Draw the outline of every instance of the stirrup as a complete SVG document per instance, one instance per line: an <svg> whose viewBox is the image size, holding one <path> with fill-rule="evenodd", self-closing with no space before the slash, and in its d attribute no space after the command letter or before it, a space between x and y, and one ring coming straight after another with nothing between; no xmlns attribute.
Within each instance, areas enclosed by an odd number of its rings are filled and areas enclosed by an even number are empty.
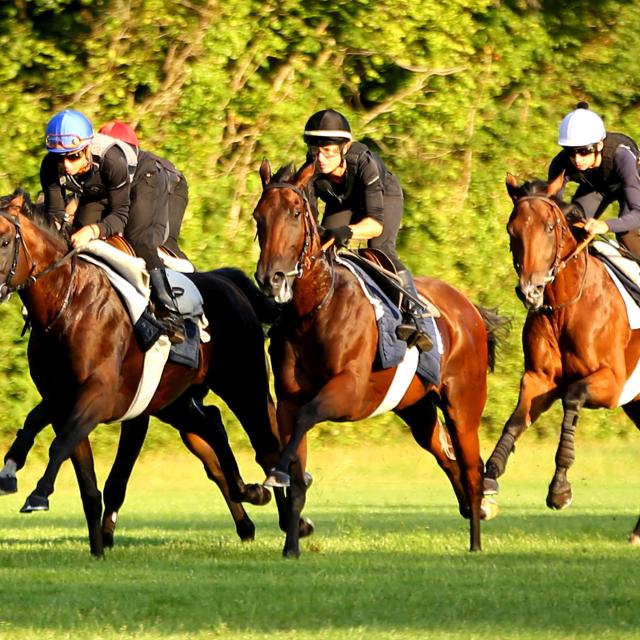
<svg viewBox="0 0 640 640"><path fill-rule="evenodd" d="M180 344L185 342L186 338L186 333L184 323L180 317L173 313L169 313L168 315L161 317L156 316L162 326L165 333L168 337L170 342L173 344Z"/></svg>
<svg viewBox="0 0 640 640"><path fill-rule="evenodd" d="M403 323L396 328L396 336L400 339L406 341L409 349L415 346L421 351L425 352L429 351L433 348L433 344L430 338L415 325Z"/></svg>

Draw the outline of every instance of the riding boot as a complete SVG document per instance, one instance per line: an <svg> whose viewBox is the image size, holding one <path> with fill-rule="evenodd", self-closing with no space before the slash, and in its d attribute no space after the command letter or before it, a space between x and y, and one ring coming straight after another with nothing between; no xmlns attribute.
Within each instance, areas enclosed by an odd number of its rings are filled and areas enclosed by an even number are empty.
<svg viewBox="0 0 640 640"><path fill-rule="evenodd" d="M155 316L163 326L166 334L172 344L178 344L184 342L186 337L184 321L179 311L178 306L164 268L155 268L150 271L150 278L152 293L154 300Z"/></svg>
<svg viewBox="0 0 640 640"><path fill-rule="evenodd" d="M403 309L403 322L396 328L396 334L398 338L407 342L409 348L417 346L419 350L425 352L430 350L433 346L430 338L422 329L420 325L419 320L426 317L426 309L407 296L404 296ZM418 301L419 297L413 278L409 270L404 269L398 272L404 288Z"/></svg>

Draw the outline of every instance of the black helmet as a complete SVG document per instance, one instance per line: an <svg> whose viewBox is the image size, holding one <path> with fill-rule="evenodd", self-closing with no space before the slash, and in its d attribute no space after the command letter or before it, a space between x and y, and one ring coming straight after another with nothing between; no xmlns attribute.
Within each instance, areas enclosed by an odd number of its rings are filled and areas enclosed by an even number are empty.
<svg viewBox="0 0 640 640"><path fill-rule="evenodd" d="M303 137L306 144L320 146L330 144L339 144L352 141L351 128L346 118L338 112L332 109L326 109L313 114L306 123Z"/></svg>

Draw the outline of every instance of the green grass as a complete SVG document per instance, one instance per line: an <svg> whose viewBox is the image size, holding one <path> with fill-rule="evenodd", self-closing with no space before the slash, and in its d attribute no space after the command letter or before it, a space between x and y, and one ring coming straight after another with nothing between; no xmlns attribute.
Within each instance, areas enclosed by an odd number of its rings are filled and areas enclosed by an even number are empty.
<svg viewBox="0 0 640 640"><path fill-rule="evenodd" d="M638 638L640 633L640 550L625 541L638 516L640 435L634 434L624 442L578 442L578 457L571 474L575 502L567 512L552 513L543 505L553 465L554 444L524 440L503 479L500 518L483 525L483 554L468 554L468 524L458 516L452 492L435 462L408 441L394 446L323 447L315 442L310 447L310 467L316 477L304 512L316 523L316 534L303 542L301 559L285 561L281 556L283 538L277 527L274 505L249 509L258 529L255 543L239 544L220 496L188 454L176 448L175 455L152 453L136 468L117 533L116 546L103 562L90 559L81 509L70 464L64 466L48 513L25 515L16 513L43 467L38 459L20 474L20 494L0 498L0 639L43 639L188 638L297 640L316 639L501 639ZM246 480L259 480L262 474L245 453L239 458ZM99 478L104 479L105 468L100 454Z"/></svg>

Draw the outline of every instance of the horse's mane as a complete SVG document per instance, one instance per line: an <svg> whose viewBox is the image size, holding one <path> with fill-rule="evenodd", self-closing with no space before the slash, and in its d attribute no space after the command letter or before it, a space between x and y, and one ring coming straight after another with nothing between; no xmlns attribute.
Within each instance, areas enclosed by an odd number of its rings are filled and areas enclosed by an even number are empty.
<svg viewBox="0 0 640 640"><path fill-rule="evenodd" d="M292 181L296 174L296 168L294 163L291 162L279 168L272 177L272 181L275 182L287 183Z"/></svg>
<svg viewBox="0 0 640 640"><path fill-rule="evenodd" d="M5 209L9 207L13 199L21 197L23 202L20 213L31 220L40 228L48 231L61 239L68 240L67 234L58 229L53 220L44 212L44 204L40 202L33 203L28 192L19 187L11 194L0 197L0 209Z"/></svg>
<svg viewBox="0 0 640 640"><path fill-rule="evenodd" d="M530 181L526 181L520 186L515 188L515 192L518 197L534 196L538 195L547 197L556 203L565 216L570 226L575 222L584 220L584 213L581 208L572 203L565 202L560 198L556 196L551 196L547 194L548 182L537 178Z"/></svg>

